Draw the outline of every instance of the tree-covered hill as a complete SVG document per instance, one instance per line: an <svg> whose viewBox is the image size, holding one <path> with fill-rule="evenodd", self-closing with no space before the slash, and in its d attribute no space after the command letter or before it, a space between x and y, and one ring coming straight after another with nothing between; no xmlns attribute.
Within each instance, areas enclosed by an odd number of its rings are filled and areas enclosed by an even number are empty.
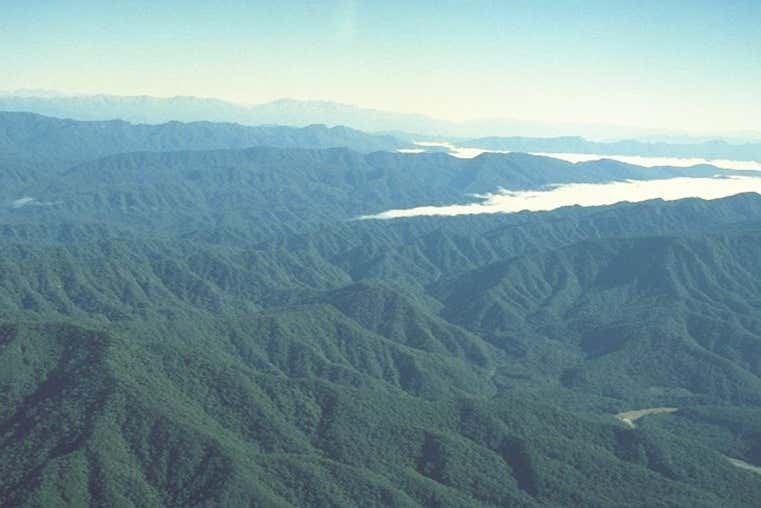
<svg viewBox="0 0 761 508"><path fill-rule="evenodd" d="M597 182L714 174L713 167L646 169L609 162L576 164L520 154L488 155L465 161L442 154L407 154L290 147L287 133L271 130L281 145L225 150L144 151L106 155L82 143L83 161L62 164L51 140L27 145L32 155L49 145L55 157L18 155L0 160L3 205L0 209L0 506L501 506L757 506L761 501L761 435L756 423L761 404L761 195L744 194L718 200L651 201L593 208L569 207L549 212L356 221L358 216L398 207L460 202L501 187L532 189L559 182ZM108 150L132 144L131 125L97 124L117 140ZM160 126L155 149L196 140L166 131L190 126ZM74 124L59 146L76 147L76 131L94 143L91 127ZM627 423L614 415L633 409L647 415Z"/></svg>
<svg viewBox="0 0 761 508"><path fill-rule="evenodd" d="M565 355L558 354L554 365L544 365L543 376L554 370L560 383L575 390L588 390L594 395L618 398L633 395L643 401L688 401L692 399L758 404L761 387L761 317L760 281L761 237L756 232L681 238L661 237L583 242L544 254L524 256L491 264L434 285L431 291L444 305L442 316L488 338L492 343L526 356L522 361L544 363L547 350L565 351Z"/></svg>
<svg viewBox="0 0 761 508"><path fill-rule="evenodd" d="M573 164L549 158L518 154L486 154L471 160L456 159L445 154L399 154L384 152L365 154L342 148L322 150L262 147L239 150L127 153L91 160L60 171L19 179L17 169L9 170L5 178L15 186L5 191L7 202L0 209L2 222L46 224L106 222L116 230L148 235L182 237L203 231L208 241L212 232L223 242L258 242L308 230L319 224L333 224L395 208L475 202L474 194L495 192L504 187L512 190L537 189L562 182L606 182L624 179L653 179L680 176L706 176L730 173L704 165L688 169L666 168L644 168L608 161Z"/></svg>
<svg viewBox="0 0 761 508"><path fill-rule="evenodd" d="M82 161L124 152L235 149L257 146L316 148L346 147L362 152L372 152L382 150L394 150L408 146L408 142L384 135L375 135L340 126L329 128L323 125L314 125L298 128L273 125L247 126L231 123L197 122L188 123L172 122L155 125L129 123L121 120L101 121L81 121L56 118L21 112L0 112L0 155L39 160Z"/></svg>
<svg viewBox="0 0 761 508"><path fill-rule="evenodd" d="M0 495L8 505L153 505L382 506L535 506L551 504L702 506L728 505L743 506L761 494L757 478L731 465L717 452L659 429L629 429L612 419L579 416L520 398L457 398L428 401L387 390L347 387L324 381L263 371L237 359L174 342L143 348L138 338L60 323L3 325L1 359L14 370L3 369L4 419L0 431L0 460L15 467L5 470Z"/></svg>

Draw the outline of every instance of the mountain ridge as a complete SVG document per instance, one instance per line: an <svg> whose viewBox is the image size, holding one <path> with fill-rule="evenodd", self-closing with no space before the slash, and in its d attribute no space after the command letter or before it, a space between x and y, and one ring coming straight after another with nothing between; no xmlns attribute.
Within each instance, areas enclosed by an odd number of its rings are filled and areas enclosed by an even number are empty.
<svg viewBox="0 0 761 508"><path fill-rule="evenodd" d="M313 100L281 99L254 105L240 104L220 99L189 96L155 97L149 95L133 96L41 93L22 95L7 92L0 95L0 110L23 111L88 120L109 120L115 118L147 123L161 123L173 120L186 121L210 120L255 125L276 123L303 126L314 123L343 124L365 131L406 132L408 136L439 136L461 138L470 138L499 135L548 136L565 136L569 134L579 134L598 139L625 138L635 137L673 139L675 133L664 133L660 130L610 125L555 125L541 122L510 119L488 118L459 122L439 119L423 114L394 112L328 101ZM732 135L737 140L761 139L761 135L757 132Z"/></svg>
<svg viewBox="0 0 761 508"><path fill-rule="evenodd" d="M395 150L409 145L391 136L372 135L342 126L330 127L315 124L300 128L277 126L249 127L232 123L217 123L205 121L186 123L173 121L157 125L135 124L123 120L93 121L69 120L22 112L0 112L0 153L16 157L55 158L72 161L81 161L118 153L142 151L163 151L224 149L243 148L260 145L322 148L346 146L362 151Z"/></svg>
<svg viewBox="0 0 761 508"><path fill-rule="evenodd" d="M725 458L760 466L761 359L761 195L748 193L716 200L651 201L592 208L570 207L547 212L464 217L423 217L385 221L352 219L370 210L432 202L449 203L502 186L536 189L558 181L603 181L714 174L713 167L649 169L607 161L577 164L524 154L488 154L466 161L442 153L412 154L332 148L260 146L236 149L145 151L100 155L102 135L38 137L11 130L3 140L28 148L0 158L1 190L8 201L0 207L0 504L12 506L400 506L480 507L513 506L755 506L761 495L757 474ZM630 428L615 415L654 406L679 408L674 413L649 415ZM301 145L310 138L285 136L277 129L279 142ZM62 152L82 160L59 161Z"/></svg>

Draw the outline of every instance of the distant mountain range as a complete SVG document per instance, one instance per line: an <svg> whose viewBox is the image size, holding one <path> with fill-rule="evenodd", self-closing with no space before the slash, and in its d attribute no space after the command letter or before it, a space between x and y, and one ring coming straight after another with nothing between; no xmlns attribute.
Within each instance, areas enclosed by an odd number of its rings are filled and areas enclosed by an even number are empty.
<svg viewBox="0 0 761 508"><path fill-rule="evenodd" d="M0 155L12 155L16 151L54 156L69 161L124 152L151 151L229 149L265 146L314 148L346 147L359 152L388 151L414 147L414 142L426 139L443 139L445 134L436 135L443 128L432 119L419 115L401 115L377 111L373 121L372 111L326 102L279 101L246 109L223 101L181 97L166 100L149 97L79 96L63 97L43 95L23 97L0 96ZM744 160L761 161L761 143L732 144L721 140L685 143L626 140L611 142L591 141L579 136L549 137L491 137L457 138L458 145L488 150L535 153L561 153ZM409 126L408 132L397 130L371 134L343 125L362 126L367 132L391 124ZM415 128L427 129L428 135L410 135ZM446 151L446 147L426 147L426 151ZM115 116L128 120L103 120ZM211 121L193 121L205 116ZM63 119L59 117L82 118L86 120ZM307 122L306 127L293 127ZM19 108L25 112L10 111Z"/></svg>
<svg viewBox="0 0 761 508"><path fill-rule="evenodd" d="M492 151L504 151L617 155L652 157L668 157L743 160L752 160L761 161L761 143L730 144L722 140L714 140L695 143L646 142L637 140L625 140L614 142L597 142L578 137L531 138L526 137L488 137L461 141L462 146L480 148Z"/></svg>
<svg viewBox="0 0 761 508"><path fill-rule="evenodd" d="M232 122L248 125L265 125L270 124L294 126L304 126L317 123L332 125L345 125L368 131L399 131L435 135L482 135L486 132L473 129L459 129L456 124L421 115L389 112L324 101L304 101L285 99L258 105L244 105L212 98L203 98L184 96L165 98L146 96L87 95L57 95L53 92L21 92L21 95L0 95L0 110L32 112L45 115L82 120L104 120L121 119L132 122L157 124L172 121L192 122L197 121Z"/></svg>
<svg viewBox="0 0 761 508"><path fill-rule="evenodd" d="M761 507L761 229L761 195L749 193L716 200L651 201L593 208L573 206L546 212L380 220L350 220L360 215L413 206L460 203L496 189L542 189L549 185L738 174L708 166L647 168L606 160L577 163L522 153L487 153L466 160L439 153L392 153L406 142L345 128L260 126L205 122L138 125L123 121L62 120L29 113L1 113L0 118L0 506L106 506L427 507L578 506ZM620 415L630 411L648 416L626 422Z"/></svg>
<svg viewBox="0 0 761 508"><path fill-rule="evenodd" d="M516 135L541 137L574 134L596 139L643 138L673 142L697 140L655 129L643 129L621 126L580 124L553 124L504 118L489 118L460 122L448 121L421 114L393 112L334 102L285 99L254 105L245 105L218 99L187 96L170 97L99 95L68 95L50 91L22 90L13 92L0 93L0 111L23 111L58 117L85 120L106 120L119 119L141 123L163 123L171 121L193 122L198 121L233 122L248 125L272 124L294 126L306 126L311 124L342 125L370 132L401 132L423 137L471 138L475 137ZM761 139L756 132L742 137Z"/></svg>
<svg viewBox="0 0 761 508"><path fill-rule="evenodd" d="M145 151L206 150L245 148L256 146L317 148L345 147L361 152L390 151L409 146L409 142L402 141L389 135L372 135L342 126L330 127L323 125L312 125L301 128L268 125L255 127L229 123L198 122L184 123L174 121L158 125L134 124L121 120L101 121L82 121L58 119L30 113L0 112L0 155L8 157L27 156L37 159L75 161L119 153Z"/></svg>
<svg viewBox="0 0 761 508"><path fill-rule="evenodd" d="M301 128L274 126L255 127L207 122L137 125L122 121L86 121L64 120L27 113L0 113L0 220L26 220L30 212L55 222L88 216L93 220L112 218L121 230L127 209L129 228L147 225L154 231L160 223L185 232L204 227L226 226L231 237L260 241L287 226L286 231L297 231L316 223L350 219L391 209L473 202L472 194L492 193L500 188L515 190L539 189L559 183L601 183L615 181L746 174L705 165L688 168L647 168L606 160L577 163L520 153L486 153L474 159L460 159L441 153L407 154L393 153L406 143L391 136L372 135L343 127L312 126Z"/></svg>

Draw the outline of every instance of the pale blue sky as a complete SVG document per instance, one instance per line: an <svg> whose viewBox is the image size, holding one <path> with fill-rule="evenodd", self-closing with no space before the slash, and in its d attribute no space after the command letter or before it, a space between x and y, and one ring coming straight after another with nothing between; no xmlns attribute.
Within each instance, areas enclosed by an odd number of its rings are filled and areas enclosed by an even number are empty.
<svg viewBox="0 0 761 508"><path fill-rule="evenodd" d="M761 1L601 1L512 1L444 0L423 2L342 0L277 2L207 1L2 1L0 20L0 90L36 88L88 93L212 96L255 104L282 97L330 100L399 111L419 112L456 120L502 116L539 121L616 124L687 131L727 132L760 129L761 109Z"/></svg>

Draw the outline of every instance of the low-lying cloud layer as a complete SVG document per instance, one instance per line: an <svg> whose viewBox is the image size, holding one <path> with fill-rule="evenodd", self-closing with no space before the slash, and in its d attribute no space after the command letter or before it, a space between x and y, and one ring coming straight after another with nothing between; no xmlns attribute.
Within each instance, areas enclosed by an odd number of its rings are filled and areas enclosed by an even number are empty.
<svg viewBox="0 0 761 508"><path fill-rule="evenodd" d="M698 165L710 165L723 169L761 171L761 161L744 161L720 159L665 157L579 153L565 153L527 152L533 155L550 157L574 163L608 159L645 167L669 166L674 167L690 167ZM446 150L450 155L460 158L473 158L484 153L511 153L508 151L490 150L474 147L459 147L447 142L415 142L421 148L402 149L398 151L405 153L422 153L433 148Z"/></svg>
<svg viewBox="0 0 761 508"><path fill-rule="evenodd" d="M690 167L698 165L710 165L723 169L757 171L761 171L761 163L754 161L741 161L721 159L684 158L672 157L654 157L648 156L614 155L589 154L575 153L545 153L537 152L532 155L537 155L556 158L575 163L580 162L593 161L603 159L609 159L640 166L647 167L669 166L672 167Z"/></svg>
<svg viewBox="0 0 761 508"><path fill-rule="evenodd" d="M362 217L362 219L389 219L422 216L449 216L475 214L513 213L523 211L547 211L566 206L578 205L583 206L598 206L609 205L625 201L636 202L654 199L674 200L693 197L708 199L716 199L746 192L755 192L761 194L761 177L734 177L708 178L677 178L641 181L630 180L599 184L577 183L558 185L544 190L516 191L502 190L497 193L478 196L481 202L443 206L423 206L414 208L390 210L376 215Z"/></svg>
<svg viewBox="0 0 761 508"><path fill-rule="evenodd" d="M35 198L26 196L15 200L11 204L11 208L17 209L29 206L54 206L62 203L60 202L50 202L40 201Z"/></svg>

